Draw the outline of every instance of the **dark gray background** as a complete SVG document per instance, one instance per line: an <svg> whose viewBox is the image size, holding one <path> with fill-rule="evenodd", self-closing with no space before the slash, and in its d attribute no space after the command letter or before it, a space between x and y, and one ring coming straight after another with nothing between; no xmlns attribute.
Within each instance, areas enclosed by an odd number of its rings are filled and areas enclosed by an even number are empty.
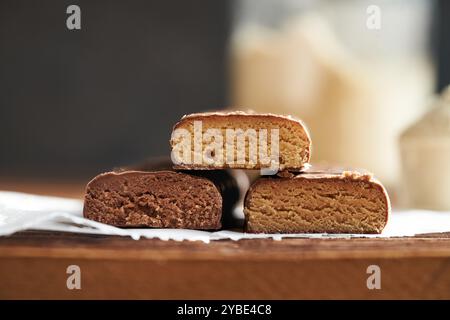
<svg viewBox="0 0 450 320"><path fill-rule="evenodd" d="M226 48L229 30L229 10L227 1L194 0L190 1L121 1L1 0L0 5L0 175L86 176L148 156L167 154L169 150L168 142L172 125L185 113L225 106L227 93L226 80ZM81 31L71 31L66 28L66 7L72 3L81 6Z"/></svg>
<svg viewBox="0 0 450 320"><path fill-rule="evenodd" d="M431 35L433 48L436 56L436 61L438 69L438 89L439 91L450 84L450 1L445 0L438 1L435 13L434 26L433 34Z"/></svg>

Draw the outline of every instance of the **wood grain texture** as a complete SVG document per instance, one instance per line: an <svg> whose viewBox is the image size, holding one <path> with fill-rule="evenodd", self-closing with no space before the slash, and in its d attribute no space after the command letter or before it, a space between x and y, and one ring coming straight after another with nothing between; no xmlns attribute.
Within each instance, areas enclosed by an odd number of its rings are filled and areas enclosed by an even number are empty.
<svg viewBox="0 0 450 320"><path fill-rule="evenodd" d="M425 235L421 237L388 239L287 239L280 241L266 240L216 241L209 244L198 242L180 242L143 239L136 242L128 238L48 232L23 232L13 236L0 238L0 299L18 298L37 299L61 298L66 299L278 299L382 299L450 298L450 234ZM80 265L82 275L82 290L68 290L66 286L66 267L72 264ZM379 264L382 274L382 290L368 290L366 286L367 265Z"/></svg>

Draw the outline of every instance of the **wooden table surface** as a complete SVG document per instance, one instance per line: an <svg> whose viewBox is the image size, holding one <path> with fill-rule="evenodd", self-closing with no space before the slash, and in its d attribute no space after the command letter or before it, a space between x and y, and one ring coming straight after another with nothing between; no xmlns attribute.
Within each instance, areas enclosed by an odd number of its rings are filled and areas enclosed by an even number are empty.
<svg viewBox="0 0 450 320"><path fill-rule="evenodd" d="M5 237L0 237L0 299L24 298L29 299L193 299L390 299L442 298L450 299L450 233L404 238L376 239L286 239L279 241L261 239L234 241L229 240L215 241L208 244L200 242L181 242L144 239L137 241L125 237L86 235L54 232L28 231ZM83 189L82 185L76 184L51 185L7 184L3 181L2 189L24 191L41 194L60 195L79 197ZM68 290L66 283L68 276L67 267L71 265L78 265L81 271L81 290ZM366 268L371 265L378 265L381 271L381 289L368 290L366 282L369 275Z"/></svg>
<svg viewBox="0 0 450 320"><path fill-rule="evenodd" d="M334 299L426 298L450 298L450 234L444 234L410 238L386 239L309 239L217 241L206 244L199 242L179 242L144 239L136 241L129 238L31 231L0 238L0 299L16 298L109 299ZM68 265L78 265L81 270L81 290L69 290L65 284L68 276L66 272ZM381 272L381 289L368 290L366 283L368 276L366 272L369 265L379 265Z"/></svg>

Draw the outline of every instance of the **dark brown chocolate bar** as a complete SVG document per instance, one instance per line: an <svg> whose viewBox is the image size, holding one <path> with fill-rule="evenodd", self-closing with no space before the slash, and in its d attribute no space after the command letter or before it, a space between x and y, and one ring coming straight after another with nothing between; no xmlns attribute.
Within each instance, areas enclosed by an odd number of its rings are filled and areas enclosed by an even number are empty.
<svg viewBox="0 0 450 320"><path fill-rule="evenodd" d="M84 207L84 216L89 219L108 224L121 227L187 228L192 229L217 229L221 228L222 204L222 197L218 189L213 182L205 178L178 172L168 171L156 171L152 172L138 171L123 171L121 172L109 172L96 176L87 186Z"/></svg>
<svg viewBox="0 0 450 320"><path fill-rule="evenodd" d="M171 161L167 157L149 160L136 165L119 168L112 172L108 172L97 176L87 185L84 209L84 216L93 220L121 227L148 227L171 228L210 229L219 229L222 223L229 228L243 223L232 217L233 210L245 191L241 187L235 174L245 175L241 172L233 172L225 170L197 171L173 171Z"/></svg>

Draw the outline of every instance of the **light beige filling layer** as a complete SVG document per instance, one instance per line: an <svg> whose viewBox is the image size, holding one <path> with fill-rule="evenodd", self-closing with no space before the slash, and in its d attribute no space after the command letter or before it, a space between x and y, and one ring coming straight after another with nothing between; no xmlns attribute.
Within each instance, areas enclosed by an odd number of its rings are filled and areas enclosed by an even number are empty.
<svg viewBox="0 0 450 320"><path fill-rule="evenodd" d="M247 223L248 232L268 233L381 233L387 222L389 204L382 187L372 182L356 180L354 181L336 178L327 180L301 179L291 179L275 180L257 183L247 197L245 212Z"/></svg>
<svg viewBox="0 0 450 320"><path fill-rule="evenodd" d="M209 129L219 129L223 137L223 156L224 162L221 166L211 165L211 167L256 169L269 166L261 163L259 156L256 164L250 163L249 158L250 153L249 146L249 142L253 136L251 134L246 137L245 142L245 165L237 163L237 139L231 142L226 139L227 135L225 130L230 129L235 130L240 129L244 131L252 128L258 134L262 128L267 130L267 154L269 157L272 153L271 134L271 129L279 129L279 135L278 149L279 156L278 160L281 169L288 168L302 168L304 164L309 161L310 151L310 140L308 135L302 125L295 121L290 121L286 119L256 118L246 119L245 116L237 120L232 118L224 117L215 118L209 117L202 119L187 119L181 122L177 127L188 130L194 138L194 121L202 121L202 135ZM191 151L191 160L203 156L195 150L194 144L192 142ZM231 158L236 161L231 164L226 160ZM227 150L234 150L232 155L227 154ZM172 146L178 141L171 141ZM199 143L199 141L194 142Z"/></svg>

